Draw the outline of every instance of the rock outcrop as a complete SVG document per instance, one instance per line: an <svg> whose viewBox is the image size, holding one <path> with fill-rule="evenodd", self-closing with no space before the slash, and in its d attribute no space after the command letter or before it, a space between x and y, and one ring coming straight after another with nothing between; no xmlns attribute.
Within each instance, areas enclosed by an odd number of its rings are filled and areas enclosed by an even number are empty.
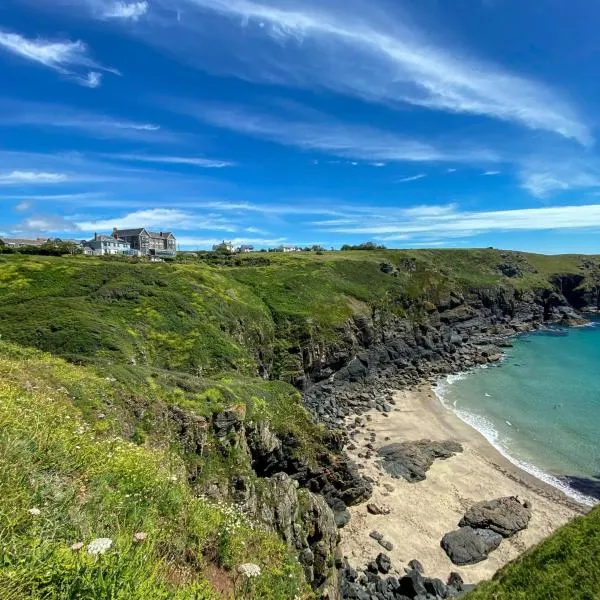
<svg viewBox="0 0 600 600"><path fill-rule="evenodd" d="M528 501L521 502L515 497L504 497L490 501L477 503L467 510L459 525L460 527L469 526L475 528L489 529L505 537L510 537L520 531L527 527L531 518L531 506Z"/></svg>
<svg viewBox="0 0 600 600"><path fill-rule="evenodd" d="M413 442L394 443L383 447L379 450L380 462L386 472L395 478L403 478L412 483L424 480L428 471L435 459L447 459L462 451L462 447L459 443L451 441L442 441L421 440Z"/></svg>
<svg viewBox="0 0 600 600"><path fill-rule="evenodd" d="M465 526L444 535L441 542L441 546L445 551L452 562L457 565L466 565L475 564L488 558L489 553L498 548L503 539L501 535L486 529L474 529L468 526Z"/></svg>

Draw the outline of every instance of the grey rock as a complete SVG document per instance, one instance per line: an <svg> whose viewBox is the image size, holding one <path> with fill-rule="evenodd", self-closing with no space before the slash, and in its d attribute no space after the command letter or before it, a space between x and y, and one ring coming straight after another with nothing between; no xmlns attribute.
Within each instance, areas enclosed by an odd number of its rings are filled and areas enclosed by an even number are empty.
<svg viewBox="0 0 600 600"><path fill-rule="evenodd" d="M385 515L390 514L390 507L385 507L375 503L369 503L366 508L369 513L373 515Z"/></svg>
<svg viewBox="0 0 600 600"><path fill-rule="evenodd" d="M414 559L412 559L408 564L410 570L414 570L422 574L424 573L424 568L422 564L418 560Z"/></svg>
<svg viewBox="0 0 600 600"><path fill-rule="evenodd" d="M385 554L381 553L376 557L375 561L378 569L381 573L386 574L390 571L392 566L390 557Z"/></svg>
<svg viewBox="0 0 600 600"><path fill-rule="evenodd" d="M462 447L458 442L446 441L418 440L420 441L396 443L382 447L379 451L380 463L391 476L397 478L403 478L412 483L426 479L426 473L436 459L446 459L462 451Z"/></svg>
<svg viewBox="0 0 600 600"><path fill-rule="evenodd" d="M470 526L474 528L486 528L498 533L505 537L509 537L526 528L531 518L531 510L529 502L521 503L517 497L503 497L487 502L480 502L468 509L458 526Z"/></svg>
<svg viewBox="0 0 600 600"><path fill-rule="evenodd" d="M457 565L464 565L475 564L487 559L489 553L497 548L503 539L501 535L489 530L474 529L468 526L456 530L445 534L441 541L441 545L452 562Z"/></svg>

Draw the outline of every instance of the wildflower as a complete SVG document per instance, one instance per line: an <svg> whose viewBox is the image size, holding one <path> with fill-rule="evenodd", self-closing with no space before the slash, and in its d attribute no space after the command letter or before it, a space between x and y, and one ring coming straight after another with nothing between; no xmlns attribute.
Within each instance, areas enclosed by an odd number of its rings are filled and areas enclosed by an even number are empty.
<svg viewBox="0 0 600 600"><path fill-rule="evenodd" d="M70 549L73 551L78 551L82 549L84 545L84 543L82 542L76 542L70 546Z"/></svg>
<svg viewBox="0 0 600 600"><path fill-rule="evenodd" d="M38 508L35 507L28 510L28 513L33 516L40 516L41 514L41 510Z"/></svg>
<svg viewBox="0 0 600 600"><path fill-rule="evenodd" d="M93 540L88 544L87 549L88 554L94 556L98 555L103 554L112 546L113 541L109 538L98 538Z"/></svg>
<svg viewBox="0 0 600 600"><path fill-rule="evenodd" d="M253 563L245 563L238 566L238 572L242 574L245 578L252 578L260 576L261 570L259 566Z"/></svg>
<svg viewBox="0 0 600 600"><path fill-rule="evenodd" d="M138 543L142 542L147 539L148 534L144 532L138 532L134 534L133 538L134 542Z"/></svg>

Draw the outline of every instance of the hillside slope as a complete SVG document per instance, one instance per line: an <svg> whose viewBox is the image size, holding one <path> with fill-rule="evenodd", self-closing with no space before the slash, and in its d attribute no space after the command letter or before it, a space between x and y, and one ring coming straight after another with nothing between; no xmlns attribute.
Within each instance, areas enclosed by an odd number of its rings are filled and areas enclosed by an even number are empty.
<svg viewBox="0 0 600 600"><path fill-rule="evenodd" d="M0 492L4 500L0 508L0 597L66 598L99 597L213 598L247 586L242 598L304 598L327 589L335 599L337 530L347 520L346 506L367 499L370 488L343 454L344 435L335 429L346 415L363 408L353 398L381 395L387 386L400 385L482 360L481 344L495 336L575 317L574 310L600 307L600 259L573 255L552 257L494 250L384 251L214 257L159 264L98 258L0 256ZM101 559L70 547L97 538L111 538L113 546ZM236 568L245 562L257 563L263 573L256 580L241 579ZM564 577L581 578L574 567ZM581 527L597 527L591 517ZM136 533L148 534L140 541L133 541Z"/></svg>

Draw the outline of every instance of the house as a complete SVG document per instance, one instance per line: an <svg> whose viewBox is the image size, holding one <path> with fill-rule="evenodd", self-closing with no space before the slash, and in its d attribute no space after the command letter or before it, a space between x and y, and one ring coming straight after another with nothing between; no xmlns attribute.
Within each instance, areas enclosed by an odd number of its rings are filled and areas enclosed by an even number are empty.
<svg viewBox="0 0 600 600"><path fill-rule="evenodd" d="M212 250L216 252L224 252L233 253L233 246L232 242L227 242L223 240L220 244L213 245Z"/></svg>
<svg viewBox="0 0 600 600"><path fill-rule="evenodd" d="M176 237L170 232L162 232L156 233L143 228L117 230L115 227L113 230L113 237L121 239L128 243L132 250L138 251L140 255L148 256L169 257L174 257L177 253Z"/></svg>
<svg viewBox="0 0 600 600"><path fill-rule="evenodd" d="M299 247L294 245L282 245L280 246L279 246L278 250L285 253L292 252L300 252L303 250Z"/></svg>
<svg viewBox="0 0 600 600"><path fill-rule="evenodd" d="M236 250L237 253L249 253L254 251L254 247L251 245L240 245Z"/></svg>
<svg viewBox="0 0 600 600"><path fill-rule="evenodd" d="M111 255L126 254L131 248L128 242L122 239L109 236L95 234L92 240L85 242L85 246L90 249L91 249L94 255Z"/></svg>
<svg viewBox="0 0 600 600"><path fill-rule="evenodd" d="M2 237L0 239L0 243L6 247L11 248L19 248L31 246L41 247L50 241L46 238L28 239L18 238L14 238Z"/></svg>

